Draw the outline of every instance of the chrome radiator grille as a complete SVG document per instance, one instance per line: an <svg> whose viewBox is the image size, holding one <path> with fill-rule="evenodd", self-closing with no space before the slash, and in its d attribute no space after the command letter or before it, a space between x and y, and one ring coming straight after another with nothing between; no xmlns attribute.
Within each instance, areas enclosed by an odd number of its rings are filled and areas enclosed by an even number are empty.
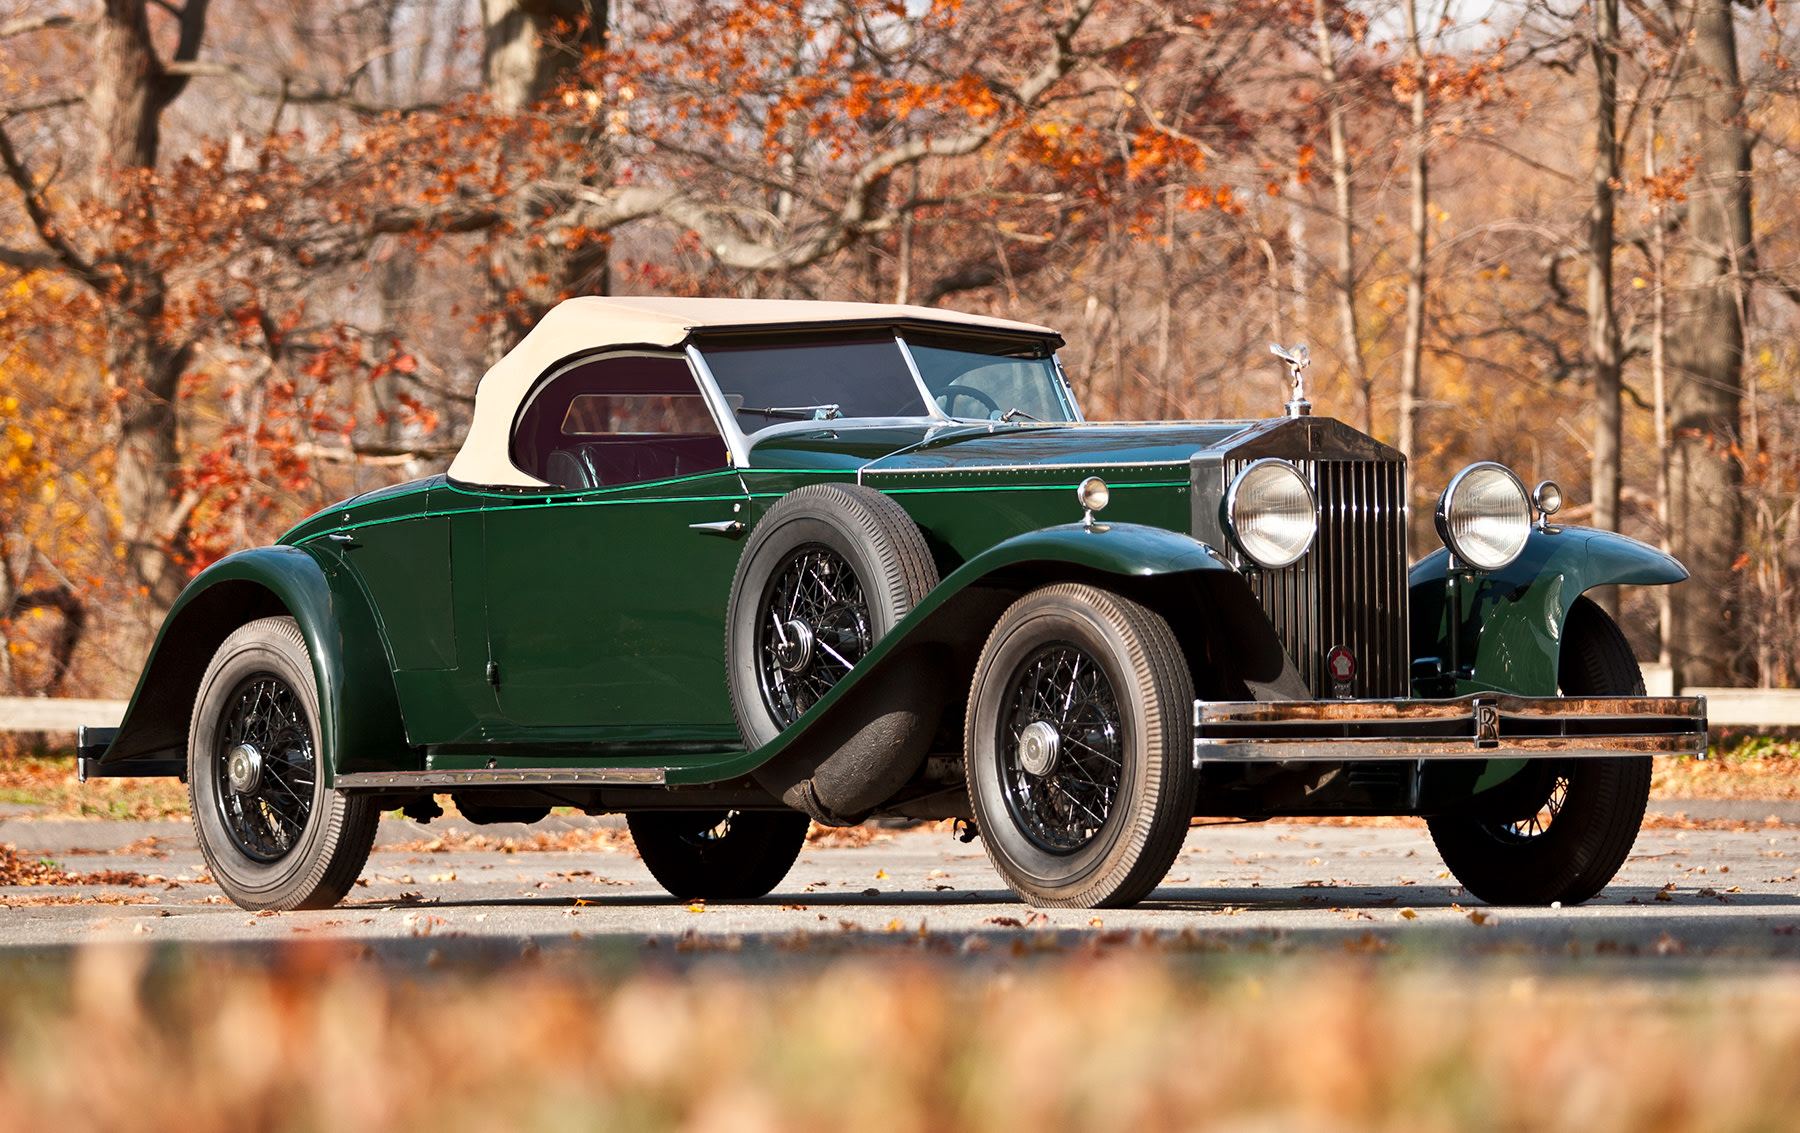
<svg viewBox="0 0 1800 1133"><path fill-rule="evenodd" d="M1401 462L1293 460L1313 488L1319 509L1319 529L1311 551L1290 568L1253 573L1248 580L1315 697L1331 699L1337 692L1327 669L1327 657L1336 646L1346 647L1356 659L1356 672L1348 694L1362 699L1409 696L1407 561L1404 468ZM1227 484L1251 461L1227 460L1225 471Z"/></svg>

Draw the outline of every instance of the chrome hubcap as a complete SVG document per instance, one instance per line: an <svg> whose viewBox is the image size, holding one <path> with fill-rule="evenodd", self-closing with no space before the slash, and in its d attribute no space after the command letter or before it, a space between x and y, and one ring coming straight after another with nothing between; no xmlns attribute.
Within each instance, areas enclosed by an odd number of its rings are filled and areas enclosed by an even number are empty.
<svg viewBox="0 0 1800 1133"><path fill-rule="evenodd" d="M261 752L252 744L245 742L237 745L228 752L227 771L227 781L232 790L239 794L254 794L259 788L262 780L263 758Z"/></svg>
<svg viewBox="0 0 1800 1133"><path fill-rule="evenodd" d="M783 623L777 623L780 633L772 651L775 659L781 668L791 673L799 673L806 669L811 662L814 649L814 635L810 626L798 617Z"/></svg>
<svg viewBox="0 0 1800 1133"><path fill-rule="evenodd" d="M1019 761L1024 770L1031 775L1041 778L1049 773L1055 765L1060 753L1060 736L1054 725L1040 719L1028 725L1021 731L1018 741Z"/></svg>

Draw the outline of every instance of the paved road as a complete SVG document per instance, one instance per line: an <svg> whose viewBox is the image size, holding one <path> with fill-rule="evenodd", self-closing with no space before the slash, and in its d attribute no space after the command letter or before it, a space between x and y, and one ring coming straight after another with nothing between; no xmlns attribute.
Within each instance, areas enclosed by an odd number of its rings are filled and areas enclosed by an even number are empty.
<svg viewBox="0 0 1800 1133"><path fill-rule="evenodd" d="M638 859L590 820L562 820L549 833L583 848L555 851L433 848L453 826L385 822L380 843L350 900L330 911L253 916L229 904L207 879L189 827L178 823L67 822L0 818L0 841L53 858L68 871L129 870L157 880L146 886L0 887L0 948L38 950L107 939L249 943L331 938L413 957L459 952L502 957L577 941L638 954L725 951L756 953L910 946L975 952L1089 944L1205 950L1337 949L1457 954L1511 953L1549 957L1661 956L1800 959L1800 829L1645 831L1616 882L1598 899L1579 908L1518 910L1486 908L1456 887L1422 829L1239 823L1195 828L1168 879L1150 900L1129 911L1035 910L1017 901L989 867L980 848L931 830L880 831L867 844L810 845L777 893L756 903L679 903L658 888Z"/></svg>

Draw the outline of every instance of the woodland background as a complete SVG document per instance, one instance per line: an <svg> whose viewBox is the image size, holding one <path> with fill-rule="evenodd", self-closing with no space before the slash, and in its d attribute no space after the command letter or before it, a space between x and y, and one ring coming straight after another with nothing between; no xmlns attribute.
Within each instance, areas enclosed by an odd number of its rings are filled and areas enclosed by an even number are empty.
<svg viewBox="0 0 1800 1133"><path fill-rule="evenodd" d="M1696 575L1683 587L1625 593L1621 615L1641 657L1671 660L1679 683L1791 685L1800 677L1800 353L1800 106L1791 0L443 0L0 0L0 693L125 695L166 606L193 572L347 494L442 470L466 426L476 379L560 295L582 293L813 297L941 304L1053 324L1070 340L1063 359L1090 418L1269 416L1285 394L1268 342L1309 342L1314 404L1406 450L1413 463L1413 555L1434 548L1429 506L1457 467L1483 457L1564 484L1570 521L1613 527L1674 550Z"/></svg>

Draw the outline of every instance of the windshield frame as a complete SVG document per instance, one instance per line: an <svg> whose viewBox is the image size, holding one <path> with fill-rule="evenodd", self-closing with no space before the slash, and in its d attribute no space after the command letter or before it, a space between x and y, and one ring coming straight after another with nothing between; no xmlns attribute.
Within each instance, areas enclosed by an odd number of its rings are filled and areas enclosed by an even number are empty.
<svg viewBox="0 0 1800 1133"><path fill-rule="evenodd" d="M1052 365L1054 394L1067 417L1063 421L1043 422L1026 417L1004 422L984 418L954 417L945 413L925 382L906 336L906 326L885 328L893 338L926 411L918 416L831 417L828 427L867 424L923 423L938 427L951 425L1010 426L1041 426L1085 422L1056 351L1061 338L1029 339L1021 335L1015 340L1022 345L1028 342L1040 343ZM690 339L683 348L716 421L721 427L733 467L747 467L754 440L763 436L821 427L818 421L776 421L746 433L705 357L705 348L729 345L709 335L705 344ZM1013 337L960 333L961 329L920 325L918 329L934 336L941 335L969 343L1013 341ZM827 331L815 340L825 345L834 335Z"/></svg>

